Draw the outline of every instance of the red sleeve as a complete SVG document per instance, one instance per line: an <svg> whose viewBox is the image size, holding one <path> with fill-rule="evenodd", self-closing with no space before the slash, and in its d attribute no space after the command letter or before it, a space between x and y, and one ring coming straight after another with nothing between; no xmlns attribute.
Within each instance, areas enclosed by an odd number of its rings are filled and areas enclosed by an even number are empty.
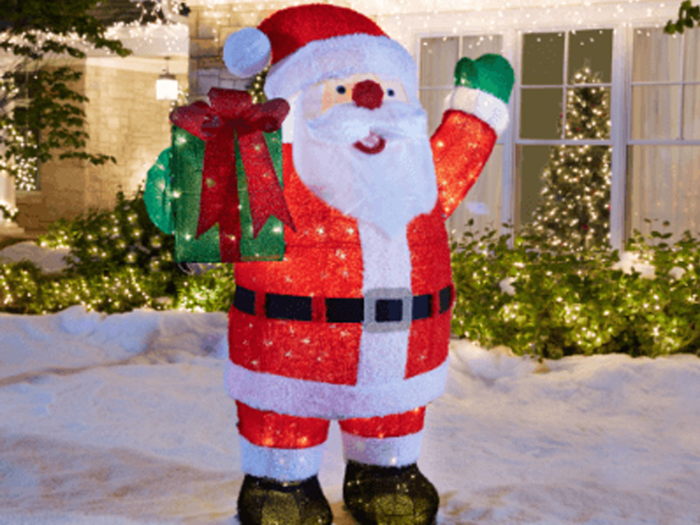
<svg viewBox="0 0 700 525"><path fill-rule="evenodd" d="M442 122L431 138L431 142L438 186L438 197L441 208L446 218L450 216L465 197L470 188L474 185L490 155L497 138L496 132L487 124L476 116L457 110L448 110L444 113Z"/></svg>

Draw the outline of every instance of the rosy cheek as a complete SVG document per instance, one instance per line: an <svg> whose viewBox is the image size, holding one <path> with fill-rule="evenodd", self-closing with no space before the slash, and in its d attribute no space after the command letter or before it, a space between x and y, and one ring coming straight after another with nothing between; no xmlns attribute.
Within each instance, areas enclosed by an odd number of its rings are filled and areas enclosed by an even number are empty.
<svg viewBox="0 0 700 525"><path fill-rule="evenodd" d="M338 104L350 102L351 100L351 88L346 87L346 88L345 92L341 94L336 92L335 102Z"/></svg>
<svg viewBox="0 0 700 525"><path fill-rule="evenodd" d="M324 112L334 105L334 92L328 89L324 89L322 97L322 104L321 111Z"/></svg>

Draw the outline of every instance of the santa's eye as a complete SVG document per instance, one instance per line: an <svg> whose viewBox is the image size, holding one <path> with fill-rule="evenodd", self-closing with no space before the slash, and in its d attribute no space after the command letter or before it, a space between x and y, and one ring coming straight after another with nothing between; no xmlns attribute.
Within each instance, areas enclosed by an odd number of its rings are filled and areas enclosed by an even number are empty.
<svg viewBox="0 0 700 525"><path fill-rule="evenodd" d="M341 95L346 93L346 89L345 86L339 85L341 86L337 86L336 89L337 93L341 94Z"/></svg>
<svg viewBox="0 0 700 525"><path fill-rule="evenodd" d="M391 97L392 97L396 94L395 93L393 89L388 89L387 91L387 95Z"/></svg>

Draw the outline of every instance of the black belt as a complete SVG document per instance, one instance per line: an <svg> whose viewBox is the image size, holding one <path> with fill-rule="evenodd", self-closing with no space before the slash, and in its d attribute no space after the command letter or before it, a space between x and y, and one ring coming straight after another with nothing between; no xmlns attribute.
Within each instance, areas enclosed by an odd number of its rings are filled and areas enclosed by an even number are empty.
<svg viewBox="0 0 700 525"><path fill-rule="evenodd" d="M395 289L380 289L370 298L325 298L325 321L331 323L361 323L365 321L365 313L369 312L373 323L403 323L432 317L434 293L415 296L405 296L405 289L400 293ZM256 314L256 297L264 296L265 315L269 318L303 321L313 321L312 297L296 296L256 292L237 285L235 291L233 306L241 311L252 315ZM447 286L438 292L438 310L441 315L449 309L453 299L451 286ZM403 315L410 310L411 316ZM410 304L405 303L406 299L411 299Z"/></svg>

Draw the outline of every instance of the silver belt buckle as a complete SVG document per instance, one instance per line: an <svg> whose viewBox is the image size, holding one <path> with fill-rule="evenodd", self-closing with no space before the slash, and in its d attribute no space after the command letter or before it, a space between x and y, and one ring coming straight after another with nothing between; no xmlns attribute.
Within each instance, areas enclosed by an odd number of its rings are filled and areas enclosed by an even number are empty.
<svg viewBox="0 0 700 525"><path fill-rule="evenodd" d="M411 292L408 288L375 288L367 291L364 295L364 315L363 328L370 333L379 333L386 332L401 331L409 329L412 321L412 308L413 296ZM386 321L378 322L376 319L376 304L379 299L386 299L393 300L400 299L402 302L402 317L400 321Z"/></svg>

